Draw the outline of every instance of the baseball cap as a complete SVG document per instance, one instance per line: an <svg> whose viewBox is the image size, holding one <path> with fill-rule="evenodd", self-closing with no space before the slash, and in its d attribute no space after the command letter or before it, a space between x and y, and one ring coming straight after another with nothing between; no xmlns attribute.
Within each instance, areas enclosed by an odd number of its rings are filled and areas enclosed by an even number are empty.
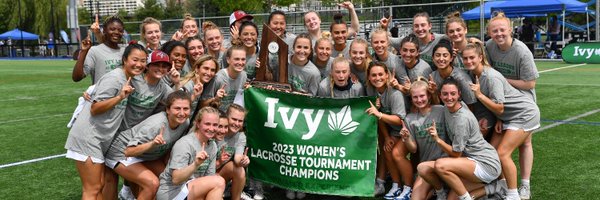
<svg viewBox="0 0 600 200"><path fill-rule="evenodd" d="M234 11L230 16L229 20L230 26L234 24L235 22L244 18L249 18L251 21L253 18L254 17L250 15L245 13L245 12L241 10L236 10L238 11Z"/></svg>
<svg viewBox="0 0 600 200"><path fill-rule="evenodd" d="M155 63L163 62L170 63L169 56L165 53L159 50L154 50L148 57L147 64L149 65Z"/></svg>

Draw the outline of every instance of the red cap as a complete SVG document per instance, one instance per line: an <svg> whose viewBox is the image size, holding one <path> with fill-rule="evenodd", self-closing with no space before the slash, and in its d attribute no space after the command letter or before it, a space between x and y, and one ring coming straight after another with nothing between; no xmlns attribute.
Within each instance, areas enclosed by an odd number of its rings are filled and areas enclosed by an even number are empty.
<svg viewBox="0 0 600 200"><path fill-rule="evenodd" d="M234 24L235 22L240 20L244 18L249 18L249 20L252 20L253 18L253 16L247 14L243 11L242 10L239 10L235 11L231 14L229 19L230 25L230 26Z"/></svg>
<svg viewBox="0 0 600 200"><path fill-rule="evenodd" d="M161 62L165 62L170 64L169 56L165 53L159 50L154 50L148 57L147 64L148 62L148 65L155 63Z"/></svg>

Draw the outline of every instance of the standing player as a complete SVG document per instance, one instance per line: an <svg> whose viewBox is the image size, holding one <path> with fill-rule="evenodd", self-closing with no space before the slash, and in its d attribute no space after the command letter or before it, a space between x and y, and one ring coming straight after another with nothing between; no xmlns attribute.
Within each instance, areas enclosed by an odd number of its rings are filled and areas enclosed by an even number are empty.
<svg viewBox="0 0 600 200"><path fill-rule="evenodd" d="M74 160L82 182L82 199L95 199L102 196L104 165L104 154L107 150L123 119L128 97L134 89L130 84L132 78L142 73L146 64L147 54L143 46L136 44L131 44L125 50L123 54L123 61L124 65L123 69L113 70L98 80L96 90L91 94L93 103L84 105L83 110L70 131L65 146L67 153L66 157Z"/></svg>
<svg viewBox="0 0 600 200"><path fill-rule="evenodd" d="M480 43L467 44L467 48L463 52L463 60L465 63L465 68L470 71L476 81L471 87L475 95L482 105L496 115L499 120L496 124L497 133L493 135L491 143L497 145L498 152L502 165L502 172L507 182L508 187L507 196L508 199L520 199L517 189L517 176L516 167L511 157L512 153L517 146L523 145L530 136L533 130L539 127L540 117L540 113L539 109L533 100L526 94L512 87L507 80L500 73L489 66L486 61L483 44Z"/></svg>
<svg viewBox="0 0 600 200"><path fill-rule="evenodd" d="M292 86L292 90L296 92L304 93L312 96L316 96L321 78L319 71L314 64L310 61L312 56L312 47L310 39L308 34L301 34L296 37L294 44L294 54L289 56L288 64L288 72L289 82Z"/></svg>
<svg viewBox="0 0 600 200"><path fill-rule="evenodd" d="M228 49L226 55L229 66L218 71L214 79L214 82L212 82L206 86L207 94L203 99L206 99L210 97L217 98L213 101L220 101L219 109L224 112L226 111L228 106L233 103L235 96L243 90L247 80L247 75L244 70L246 65L246 51L244 47L236 45Z"/></svg>

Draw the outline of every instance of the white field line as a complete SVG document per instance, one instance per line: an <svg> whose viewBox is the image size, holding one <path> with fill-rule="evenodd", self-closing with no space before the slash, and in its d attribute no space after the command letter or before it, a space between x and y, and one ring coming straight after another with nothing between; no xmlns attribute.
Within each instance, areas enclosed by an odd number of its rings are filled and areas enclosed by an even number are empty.
<svg viewBox="0 0 600 200"><path fill-rule="evenodd" d="M556 68L545 70L539 72L537 72L541 74L542 73L554 71L563 69L572 68L580 66L586 65L585 63L583 64L579 64L573 65L562 67Z"/></svg>
<svg viewBox="0 0 600 200"><path fill-rule="evenodd" d="M82 94L82 92L73 92L71 93L66 93L50 95L40 96L17 96L16 98L8 99L0 99L0 102L9 101L29 100L38 100L44 98L56 97L61 96L67 96L75 94Z"/></svg>
<svg viewBox="0 0 600 200"><path fill-rule="evenodd" d="M39 158L23 161L12 163L1 165L0 164L0 169L9 167L14 166L16 166L31 163L37 162L50 159L61 157L63 157L67 154L58 154L60 155L56 155Z"/></svg>
<svg viewBox="0 0 600 200"><path fill-rule="evenodd" d="M64 116L68 115L72 115L72 113L65 113L61 114L57 114L53 115L42 116L27 118L19 119L4 121L0 122L0 126L2 124L14 123L15 122L27 121L31 120L47 118L56 117Z"/></svg>
<svg viewBox="0 0 600 200"><path fill-rule="evenodd" d="M534 133L542 132L542 131L559 126L560 125L565 124L578 119L600 112L600 109L596 109L576 116L574 116L562 121L553 123L549 125L541 127L541 128L534 131Z"/></svg>

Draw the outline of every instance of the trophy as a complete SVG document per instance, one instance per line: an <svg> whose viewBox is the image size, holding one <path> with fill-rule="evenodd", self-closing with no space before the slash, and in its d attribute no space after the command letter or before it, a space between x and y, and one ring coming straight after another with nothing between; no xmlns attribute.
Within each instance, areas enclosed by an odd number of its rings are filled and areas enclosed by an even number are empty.
<svg viewBox="0 0 600 200"><path fill-rule="evenodd" d="M262 35L259 54L260 66L256 72L256 78L251 83L254 87L274 89L276 90L291 92L291 86L288 82L288 46L283 39L280 38L267 24L263 24ZM273 71L269 62L269 57L274 57L278 58L277 67ZM270 73L270 76L266 75Z"/></svg>

